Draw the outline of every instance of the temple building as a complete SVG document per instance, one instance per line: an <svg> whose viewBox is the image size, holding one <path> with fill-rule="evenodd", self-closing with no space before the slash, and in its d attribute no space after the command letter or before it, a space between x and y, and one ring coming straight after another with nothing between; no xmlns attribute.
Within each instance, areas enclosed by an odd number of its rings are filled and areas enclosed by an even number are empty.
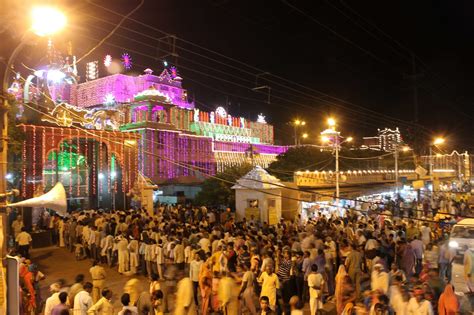
<svg viewBox="0 0 474 315"><path fill-rule="evenodd" d="M190 100L175 67L167 67L158 75L154 75L152 70L146 69L142 75L134 76L122 74L115 74L78 83L77 75L69 73L51 75L52 68L30 76L18 94L29 104L41 103L37 96L38 90L47 88L51 101L36 106L42 114L32 113L33 108L22 108L23 119L20 126L29 140L23 149L22 157L29 162L23 164L23 174L20 180L23 197L30 197L38 188L47 190L60 180L69 192L68 197L82 207L110 207L130 203L131 194L139 173L165 190L165 195L183 194L190 199L199 190L198 183L230 166L246 163L267 167L281 153L288 149L284 146L275 146L273 126L267 123L264 116L255 117L255 121L231 115L221 106L209 112L196 108L194 102Z"/></svg>

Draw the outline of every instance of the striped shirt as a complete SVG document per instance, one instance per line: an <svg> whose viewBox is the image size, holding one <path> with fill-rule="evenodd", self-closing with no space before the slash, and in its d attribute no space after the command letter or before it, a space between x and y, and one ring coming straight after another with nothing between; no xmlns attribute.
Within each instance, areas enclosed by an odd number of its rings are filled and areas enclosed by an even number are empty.
<svg viewBox="0 0 474 315"><path fill-rule="evenodd" d="M290 279L291 261L292 260L288 260L282 259L282 261L280 262L277 274L280 281L280 282L284 282L289 280Z"/></svg>

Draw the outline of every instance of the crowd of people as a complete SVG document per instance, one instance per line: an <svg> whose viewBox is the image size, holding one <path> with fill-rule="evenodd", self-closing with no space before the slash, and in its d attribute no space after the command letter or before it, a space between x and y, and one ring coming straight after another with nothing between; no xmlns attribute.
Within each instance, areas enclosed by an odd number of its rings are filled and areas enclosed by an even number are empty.
<svg viewBox="0 0 474 315"><path fill-rule="evenodd" d="M20 276L23 289L23 312L39 312L44 309L45 315L72 314L76 315L97 314L190 314L303 314L303 308L307 306L311 315L323 313L344 314L459 314L469 308L469 303L460 303L451 283L451 268L456 255L445 239L445 226L428 219L407 220L394 217L386 211L371 210L363 213L349 209L344 218L318 216L303 223L298 215L293 221L284 220L273 226L252 218L237 221L229 208L225 211L209 210L205 207L191 207L163 205L156 208L152 215L142 210L114 211L91 210L75 212L65 219L53 214L45 224L51 229L58 246L68 248L78 260L89 259L91 263L90 273L92 282L85 282L83 273L77 276L73 285L67 287L65 281L53 283L50 288L51 294L43 304L39 291L39 284L44 276L30 260L28 250L19 242L19 253L22 257ZM107 288L107 268L116 268L127 280L121 296L122 310L114 309L111 290ZM19 235L24 232L20 217L11 224L16 241L23 239ZM147 276L148 282L138 280L137 275Z"/></svg>

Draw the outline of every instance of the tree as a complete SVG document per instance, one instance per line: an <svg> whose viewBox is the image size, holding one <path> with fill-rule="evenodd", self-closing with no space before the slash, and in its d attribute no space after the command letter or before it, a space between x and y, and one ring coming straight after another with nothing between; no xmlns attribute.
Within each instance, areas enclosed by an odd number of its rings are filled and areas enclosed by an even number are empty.
<svg viewBox="0 0 474 315"><path fill-rule="evenodd" d="M236 182L240 178L252 170L252 164L241 164L243 165L229 167L223 172L216 174L213 178L209 178L204 181L202 185L202 190L195 196L195 204L210 206L234 206L235 202L235 193L231 188Z"/></svg>
<svg viewBox="0 0 474 315"><path fill-rule="evenodd" d="M329 168L334 170L334 158L330 151L323 151L317 147L309 146L290 147L289 150L277 156L276 160L269 165L268 172L273 175L284 181L293 181L293 172L301 170L316 170Z"/></svg>

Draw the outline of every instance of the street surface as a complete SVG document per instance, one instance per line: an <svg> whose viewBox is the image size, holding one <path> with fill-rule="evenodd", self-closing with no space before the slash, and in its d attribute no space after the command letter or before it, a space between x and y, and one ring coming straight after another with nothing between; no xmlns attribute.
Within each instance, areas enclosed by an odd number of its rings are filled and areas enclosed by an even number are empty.
<svg viewBox="0 0 474 315"><path fill-rule="evenodd" d="M46 279L42 281L40 285L41 289L41 295L44 301L50 296L49 286L61 279L65 280L66 286L71 286L74 282L75 276L81 273L85 275L85 281L92 281L89 270L92 265L91 261L88 259L77 261L74 254L70 252L65 248L51 247L46 248L36 249L30 251L32 262L38 264L40 271L46 275ZM141 275L130 276L119 274L116 267L113 268L103 265L107 271L106 287L112 290L113 294L112 302L114 306L115 313L122 309L120 298L123 292L123 288L126 282L132 278L136 278L140 280L142 285L143 290L148 290L150 281L147 278ZM174 295L169 297L169 302L170 308L172 310ZM305 304L304 314L309 314L309 305Z"/></svg>

